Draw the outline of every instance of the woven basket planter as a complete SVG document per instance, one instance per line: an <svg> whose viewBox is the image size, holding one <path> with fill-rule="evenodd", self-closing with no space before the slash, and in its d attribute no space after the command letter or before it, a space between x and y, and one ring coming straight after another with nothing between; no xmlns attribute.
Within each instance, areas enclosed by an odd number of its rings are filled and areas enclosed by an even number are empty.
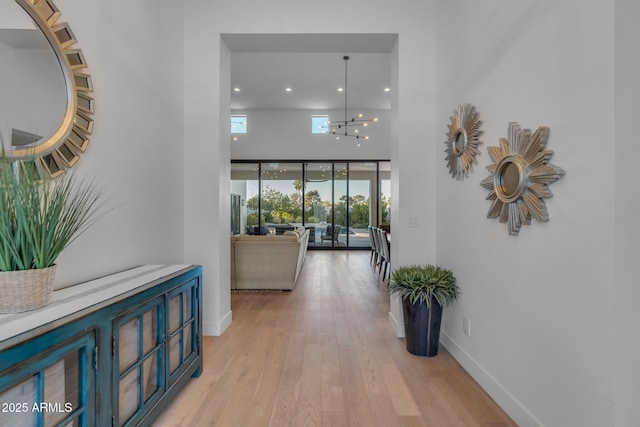
<svg viewBox="0 0 640 427"><path fill-rule="evenodd" d="M32 310L43 307L50 303L52 290L55 274L55 265L47 268L39 269L0 272L0 314L17 313Z"/></svg>

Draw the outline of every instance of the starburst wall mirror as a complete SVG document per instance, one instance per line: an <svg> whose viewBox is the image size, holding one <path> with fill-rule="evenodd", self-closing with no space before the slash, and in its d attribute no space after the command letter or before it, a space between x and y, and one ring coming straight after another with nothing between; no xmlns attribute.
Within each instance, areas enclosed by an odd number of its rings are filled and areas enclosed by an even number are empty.
<svg viewBox="0 0 640 427"><path fill-rule="evenodd" d="M21 162L35 167L42 178L54 178L74 166L86 149L93 130L94 101L91 77L86 72L87 65L82 51L75 46L76 39L68 24L60 21L61 14L53 0L16 0L4 3L0 9L0 56L7 58L8 67L4 76L0 100L0 118L2 126L8 128L2 140L6 158L12 162Z"/></svg>
<svg viewBox="0 0 640 427"><path fill-rule="evenodd" d="M467 103L459 105L450 118L450 123L448 126L447 139L445 143L447 147L445 151L447 155L445 159L449 168L449 171L456 180L462 180L469 175L469 172L473 170L472 165L477 162L476 157L480 152L478 147L482 142L478 141L481 133L479 128L481 123L478 119L479 116L474 107Z"/></svg>
<svg viewBox="0 0 640 427"><path fill-rule="evenodd" d="M488 147L488 152L494 163L486 167L491 174L480 183L490 192L486 199L492 201L487 217L492 218L499 217L499 222L507 223L509 235L517 235L522 225L530 225L532 217L538 221L545 222L549 220L547 209L544 199L553 196L548 186L563 176L565 172L560 168L548 163L553 154L552 150L546 150L549 133L548 127L540 127L532 134L531 130L527 129L522 130L517 123L513 122L509 124L507 139L501 138L499 147Z"/></svg>

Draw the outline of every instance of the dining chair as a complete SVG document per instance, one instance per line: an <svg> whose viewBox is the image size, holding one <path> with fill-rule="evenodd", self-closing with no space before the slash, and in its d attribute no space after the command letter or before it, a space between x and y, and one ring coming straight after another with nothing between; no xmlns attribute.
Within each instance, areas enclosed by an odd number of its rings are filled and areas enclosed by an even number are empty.
<svg viewBox="0 0 640 427"><path fill-rule="evenodd" d="M372 226L368 226L370 244L371 246L371 251L370 264L374 265L374 259L377 259L377 253L376 240L374 236L374 231Z"/></svg>
<svg viewBox="0 0 640 427"><path fill-rule="evenodd" d="M381 238L380 233L380 229L375 227L372 230L373 232L376 251L375 259L374 270L379 267L382 268L382 259L383 259Z"/></svg>
<svg viewBox="0 0 640 427"><path fill-rule="evenodd" d="M381 271L384 264L384 271L382 275L383 281L387 279L387 269L390 277L391 272L390 263L390 246L389 241L387 237L387 233L383 230L379 230L380 235L379 240L382 247L382 263L380 268Z"/></svg>

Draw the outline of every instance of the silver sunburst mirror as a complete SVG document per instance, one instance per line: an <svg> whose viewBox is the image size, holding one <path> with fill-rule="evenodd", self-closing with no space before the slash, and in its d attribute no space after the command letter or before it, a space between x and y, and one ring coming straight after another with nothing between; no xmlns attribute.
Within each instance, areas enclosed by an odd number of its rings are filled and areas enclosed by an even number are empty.
<svg viewBox="0 0 640 427"><path fill-rule="evenodd" d="M501 223L507 222L509 235L517 235L522 224L529 225L532 217L539 221L544 222L549 220L546 204L543 199L553 196L548 186L563 176L565 172L560 168L548 163L554 152L545 149L548 141L549 131L548 127L539 127L533 135L530 129L522 130L516 122L509 123L508 139L500 138L500 147L489 147L488 152L494 163L486 167L492 173L480 183L490 192L486 200L493 200L487 216L491 218L499 217Z"/></svg>
<svg viewBox="0 0 640 427"><path fill-rule="evenodd" d="M444 143L448 146L445 151L447 155L445 159L449 168L449 172L458 180L462 180L469 175L469 171L473 171L472 164L477 163L476 155L480 154L478 147L482 142L478 141L481 133L479 129L481 123L478 119L479 115L473 106L467 103L458 106L457 110L454 111L454 115L450 117L451 122L448 126L447 139Z"/></svg>

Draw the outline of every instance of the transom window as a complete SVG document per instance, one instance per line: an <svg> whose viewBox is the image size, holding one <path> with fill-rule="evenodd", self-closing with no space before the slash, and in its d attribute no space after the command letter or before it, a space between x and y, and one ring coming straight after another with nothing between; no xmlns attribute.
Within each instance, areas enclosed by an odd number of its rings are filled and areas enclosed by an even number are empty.
<svg viewBox="0 0 640 427"><path fill-rule="evenodd" d="M231 134L247 134L247 115L231 115Z"/></svg>
<svg viewBox="0 0 640 427"><path fill-rule="evenodd" d="M311 115L311 132L314 134L324 134L328 133L329 117L328 115Z"/></svg>

